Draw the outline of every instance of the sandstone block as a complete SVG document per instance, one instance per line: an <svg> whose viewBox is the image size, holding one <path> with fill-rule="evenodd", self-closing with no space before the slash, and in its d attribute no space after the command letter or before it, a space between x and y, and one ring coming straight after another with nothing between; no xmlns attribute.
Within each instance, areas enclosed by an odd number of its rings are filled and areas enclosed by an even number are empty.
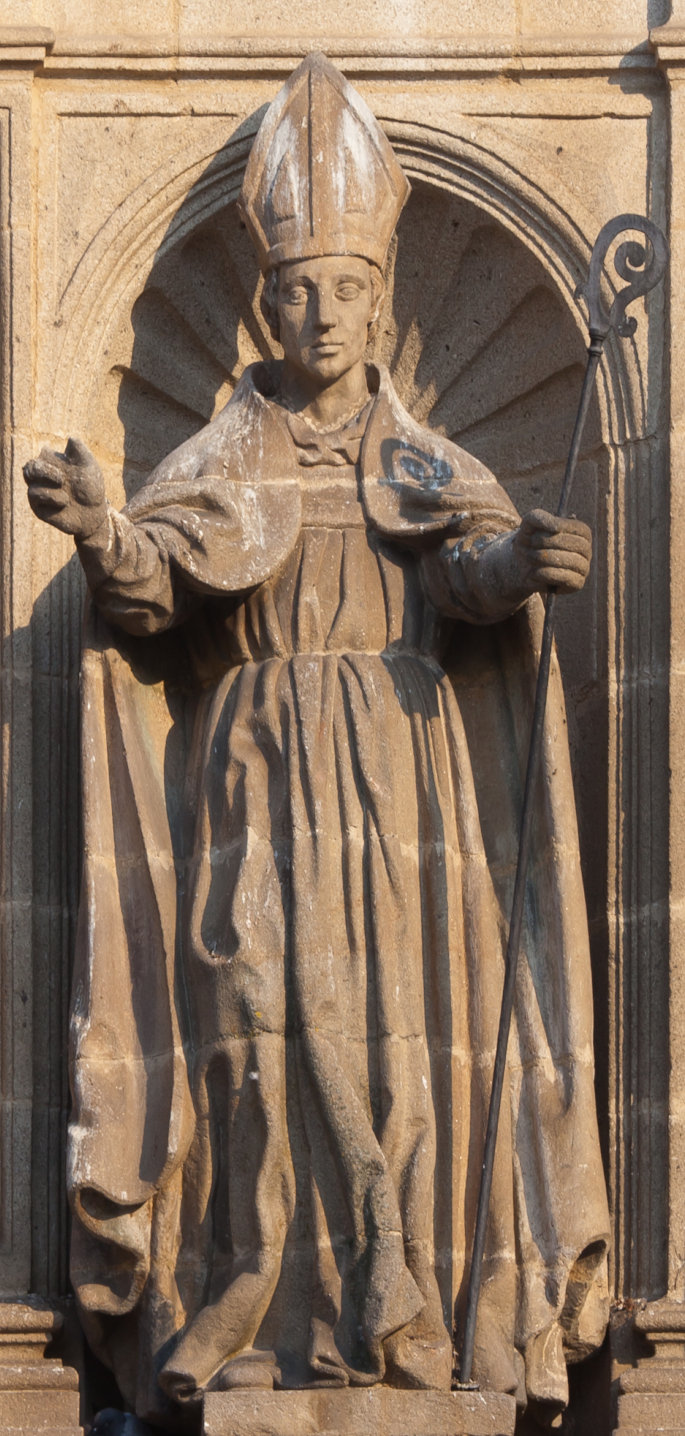
<svg viewBox="0 0 685 1436"><path fill-rule="evenodd" d="M245 1390L210 1394L205 1397L203 1436L324 1436L365 1436L369 1432L390 1436L513 1436L516 1413L514 1398L505 1395L483 1392L404 1391L380 1386L376 1388L287 1392Z"/></svg>
<svg viewBox="0 0 685 1436"><path fill-rule="evenodd" d="M48 1436L54 1436L59 1428L67 1430L73 1435L79 1428L79 1401L78 1392L41 1390L37 1391L5 1391L1 1395L1 1405L3 1425L0 1429L0 1436L4 1436L5 1429L15 1429L24 1433L44 1433Z"/></svg>
<svg viewBox="0 0 685 1436"><path fill-rule="evenodd" d="M635 1428L651 1432L653 1436L672 1430L685 1432L685 1394L663 1393L632 1393L619 1398L618 1407L619 1427L621 1431L631 1431Z"/></svg>

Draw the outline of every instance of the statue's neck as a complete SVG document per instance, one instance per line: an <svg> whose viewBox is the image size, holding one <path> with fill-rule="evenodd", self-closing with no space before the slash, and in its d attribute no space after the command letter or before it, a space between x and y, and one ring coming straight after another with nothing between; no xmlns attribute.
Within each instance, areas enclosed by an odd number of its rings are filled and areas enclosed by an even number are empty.
<svg viewBox="0 0 685 1436"><path fill-rule="evenodd" d="M286 359L283 363L280 384L280 398L287 407L318 429L332 429L342 424L366 404L369 394L364 363L360 361L336 380L324 386L314 380L304 372L294 368Z"/></svg>

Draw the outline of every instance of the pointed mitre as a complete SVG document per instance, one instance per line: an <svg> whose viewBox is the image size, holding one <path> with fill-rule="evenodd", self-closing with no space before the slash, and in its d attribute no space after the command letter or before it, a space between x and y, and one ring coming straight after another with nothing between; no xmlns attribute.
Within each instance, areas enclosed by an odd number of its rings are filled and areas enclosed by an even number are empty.
<svg viewBox="0 0 685 1436"><path fill-rule="evenodd" d="M263 271L287 261L330 255L354 254L383 267L391 237L409 192L409 184L383 131L363 100L323 54L312 54L296 69L268 109L255 140L246 169L239 206L252 237Z"/></svg>

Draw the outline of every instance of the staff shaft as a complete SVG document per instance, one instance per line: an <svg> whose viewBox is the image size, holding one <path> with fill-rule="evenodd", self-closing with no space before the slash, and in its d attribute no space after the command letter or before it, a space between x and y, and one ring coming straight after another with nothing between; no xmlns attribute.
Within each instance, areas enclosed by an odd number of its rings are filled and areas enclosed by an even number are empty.
<svg viewBox="0 0 685 1436"><path fill-rule="evenodd" d="M502 1001L486 1133L462 1346L459 1386L471 1387L477 1311L482 1279L482 1271L500 1108L506 1070L506 1058L514 1001L534 815L534 802L543 746L545 713L554 636L555 592L549 592L546 604L520 823L519 845L508 940L505 958ZM603 346L603 336L591 329L591 340L581 394L565 471L558 510L558 517L566 517L583 433Z"/></svg>

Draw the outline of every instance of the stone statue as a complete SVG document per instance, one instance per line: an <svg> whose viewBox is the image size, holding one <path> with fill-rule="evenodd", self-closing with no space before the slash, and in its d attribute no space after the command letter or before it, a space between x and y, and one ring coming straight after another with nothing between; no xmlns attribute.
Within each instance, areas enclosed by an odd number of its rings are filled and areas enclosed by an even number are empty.
<svg viewBox="0 0 685 1436"><path fill-rule="evenodd" d="M265 274L261 305L285 358L249 367L222 413L161 463L121 514L107 503L99 467L80 442L41 455L24 470L35 514L74 536L91 595L83 656L83 886L74 983L69 1181L74 1218L71 1274L89 1341L114 1372L130 1410L169 1429L188 1430L207 1390L372 1386L448 1391L453 1383L480 1171L540 619L539 592L579 590L588 574L591 543L587 526L537 510L522 518L482 463L410 419L386 374L363 362L369 334L383 304L385 255L409 186L377 121L335 68L321 55L305 60L268 109L249 159L240 204ZM589 956L562 695L556 672L549 704L525 939L497 1156L475 1356L479 1382L554 1416L567 1400L566 1364L599 1344L606 1324L607 1209L594 1110Z"/></svg>

